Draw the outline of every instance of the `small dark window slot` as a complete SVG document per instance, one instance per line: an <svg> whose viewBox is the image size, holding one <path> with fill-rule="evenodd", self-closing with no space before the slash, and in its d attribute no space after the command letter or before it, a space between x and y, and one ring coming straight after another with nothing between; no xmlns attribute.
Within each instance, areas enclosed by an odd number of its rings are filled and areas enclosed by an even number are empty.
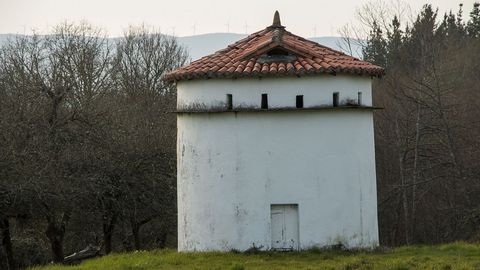
<svg viewBox="0 0 480 270"><path fill-rule="evenodd" d="M274 48L267 52L267 55L270 56L277 56L275 55L285 56L289 55L288 51L286 51L280 48Z"/></svg>
<svg viewBox="0 0 480 270"><path fill-rule="evenodd" d="M296 98L296 108L302 108L304 107L303 96L304 95L297 95Z"/></svg>
<svg viewBox="0 0 480 270"><path fill-rule="evenodd" d="M339 105L339 94L338 92L334 92L333 95L333 107L338 107Z"/></svg>
<svg viewBox="0 0 480 270"><path fill-rule="evenodd" d="M262 94L261 105L261 109L268 109L268 95L266 94Z"/></svg>
<svg viewBox="0 0 480 270"><path fill-rule="evenodd" d="M227 94L226 97L226 106L227 108L225 109L229 110L232 110L233 108L233 98L232 94Z"/></svg>
<svg viewBox="0 0 480 270"><path fill-rule="evenodd" d="M362 92L358 92L358 99L357 103L360 107L362 104Z"/></svg>

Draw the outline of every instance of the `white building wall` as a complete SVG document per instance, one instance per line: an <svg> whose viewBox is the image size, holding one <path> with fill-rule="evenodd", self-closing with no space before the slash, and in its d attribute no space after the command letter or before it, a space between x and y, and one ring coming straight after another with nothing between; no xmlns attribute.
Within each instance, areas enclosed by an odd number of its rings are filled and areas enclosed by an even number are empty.
<svg viewBox="0 0 480 270"><path fill-rule="evenodd" d="M271 245L270 204L298 204L300 248L329 245L341 243L349 247L372 247L378 244L374 141L372 111L340 110L335 111L309 111L198 113L184 113L178 115L177 151L178 191L178 250L183 251L229 250L233 249L244 250L254 245L268 250ZM260 98L252 98L240 91L243 85L246 93L269 93L270 106L295 106L295 94L305 95L305 108L310 104L308 96L320 100L325 95L312 91L317 81L316 92L328 89L332 92L356 93L362 90L364 100L370 102L370 79L358 80L354 77L351 81L341 78L338 85L311 78L271 80L246 80L228 81L220 80L180 82L178 86L179 103L200 99L209 104L215 95L215 91L232 94L248 104L260 104ZM289 92L299 81L304 79L303 92Z"/></svg>
<svg viewBox="0 0 480 270"><path fill-rule="evenodd" d="M268 94L269 108L290 107L295 107L296 95L304 95L304 107L331 106L333 101L332 97L334 92L340 93L340 101L346 102L348 99L357 101L358 96L358 92L362 92L362 105L367 106L372 106L371 83L371 79L367 77L339 75L335 76L331 75L321 75L317 76L252 79L218 79L204 80L182 81L178 83L177 88L178 92L177 99L178 109L195 107L199 105L209 107L224 106L226 101L226 94L233 94L233 107L251 107L260 108L262 94Z"/></svg>

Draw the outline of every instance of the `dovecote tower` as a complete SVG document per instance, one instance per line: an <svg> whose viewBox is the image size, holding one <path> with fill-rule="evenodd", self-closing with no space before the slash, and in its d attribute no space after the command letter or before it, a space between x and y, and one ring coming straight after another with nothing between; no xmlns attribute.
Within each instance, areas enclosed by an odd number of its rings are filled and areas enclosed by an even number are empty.
<svg viewBox="0 0 480 270"><path fill-rule="evenodd" d="M379 77L385 72L382 68L292 34L285 30L276 11L273 24L211 55L204 57L166 75L165 80L177 82L177 129L178 251L245 250L254 246L261 249L293 250L339 244L349 247L375 247L378 243L376 185L373 114L371 83L372 77Z"/></svg>

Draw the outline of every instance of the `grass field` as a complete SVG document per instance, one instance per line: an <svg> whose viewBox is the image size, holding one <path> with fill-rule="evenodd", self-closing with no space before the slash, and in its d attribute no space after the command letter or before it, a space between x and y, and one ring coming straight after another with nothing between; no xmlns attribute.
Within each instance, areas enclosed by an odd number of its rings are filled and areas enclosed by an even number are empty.
<svg viewBox="0 0 480 270"><path fill-rule="evenodd" d="M145 270L156 269L224 269L228 270L257 269L340 269L344 270L363 269L389 269L393 270L420 269L436 269L440 270L457 269L480 269L480 244L453 243L444 245L430 246L421 246L401 247L389 251L377 252L358 252L314 250L309 251L284 253L276 252L267 252L255 254L231 253L178 253L173 250L144 251L131 253L115 254L86 261L79 265L73 266L59 266L55 265L44 267L36 267L35 270L77 270L92 269L96 270L113 269Z"/></svg>

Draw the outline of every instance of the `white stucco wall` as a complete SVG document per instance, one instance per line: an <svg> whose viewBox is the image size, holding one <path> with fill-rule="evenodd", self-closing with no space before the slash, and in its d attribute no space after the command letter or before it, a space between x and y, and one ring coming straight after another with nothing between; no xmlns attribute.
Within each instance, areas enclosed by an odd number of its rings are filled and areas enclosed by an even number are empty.
<svg viewBox="0 0 480 270"><path fill-rule="evenodd" d="M231 250L246 250L254 245L269 249L271 245L270 204L298 204L300 249L341 243L349 247L372 247L378 244L374 141L372 112L357 110L337 110L333 111L309 111L198 113L188 113L178 114L177 154L178 188L178 249L182 251ZM214 105L215 96L233 93L234 101L260 105L260 93L269 93L270 106L294 106L296 94L304 94L305 108L310 104L318 105L317 101L330 102L332 92L351 93L356 97L358 91L362 91L364 102L371 106L370 80L328 76L323 83L319 78L244 80L218 80L183 82L178 83L179 103L200 100L205 103ZM338 84L330 78L339 79ZM316 93L323 91L330 93Z"/></svg>
<svg viewBox="0 0 480 270"><path fill-rule="evenodd" d="M371 79L367 77L339 75L335 76L329 75L318 75L320 76L274 78L252 79L221 79L203 80L183 81L178 83L177 88L178 92L177 97L178 108L189 107L193 105L216 106L223 106L226 101L226 94L233 94L233 107L253 107L260 108L262 94L268 94L268 102L270 108L281 107L295 107L296 95L304 95L304 107L308 107L332 105L334 92L338 92L340 101L344 102L348 99L357 100L358 96L358 92L362 92L362 105L367 106L372 106L371 85Z"/></svg>

